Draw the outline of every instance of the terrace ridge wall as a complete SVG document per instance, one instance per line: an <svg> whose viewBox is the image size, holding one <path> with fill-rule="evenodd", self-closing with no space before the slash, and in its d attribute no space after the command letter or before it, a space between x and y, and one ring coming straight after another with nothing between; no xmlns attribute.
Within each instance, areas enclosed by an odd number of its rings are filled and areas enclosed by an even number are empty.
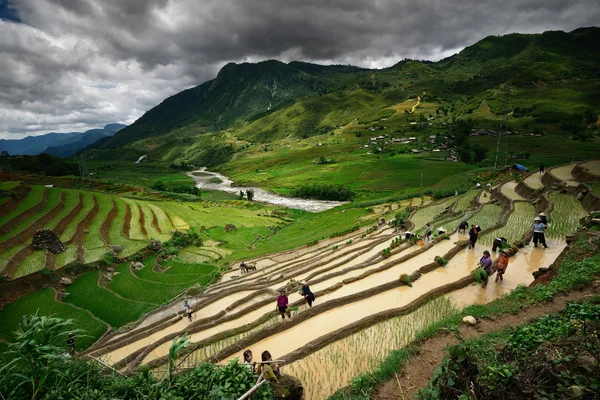
<svg viewBox="0 0 600 400"><path fill-rule="evenodd" d="M600 181L600 176L596 175L591 171L580 163L573 168L572 174L575 180L579 182L596 182Z"/></svg>

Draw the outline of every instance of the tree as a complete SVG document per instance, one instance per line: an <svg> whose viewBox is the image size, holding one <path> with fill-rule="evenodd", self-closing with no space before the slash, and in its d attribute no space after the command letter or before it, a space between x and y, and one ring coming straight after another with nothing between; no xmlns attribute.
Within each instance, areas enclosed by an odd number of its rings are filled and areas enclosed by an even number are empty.
<svg viewBox="0 0 600 400"><path fill-rule="evenodd" d="M243 200L245 195L243 191L240 191L238 195L238 200Z"/></svg>
<svg viewBox="0 0 600 400"><path fill-rule="evenodd" d="M249 201L253 201L254 193L253 189L250 189L246 190L246 196L248 200Z"/></svg>
<svg viewBox="0 0 600 400"><path fill-rule="evenodd" d="M473 161L474 163L478 163L484 160L489 150L489 149L479 144L476 144L471 147L471 149L473 156Z"/></svg>

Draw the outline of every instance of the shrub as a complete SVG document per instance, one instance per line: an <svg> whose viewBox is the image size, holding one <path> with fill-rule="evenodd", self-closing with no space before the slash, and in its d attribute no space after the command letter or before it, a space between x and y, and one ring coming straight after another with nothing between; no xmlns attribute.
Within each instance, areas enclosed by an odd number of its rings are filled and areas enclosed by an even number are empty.
<svg viewBox="0 0 600 400"><path fill-rule="evenodd" d="M446 265L447 265L448 262L444 257L440 256L436 256L434 260L439 264L443 266Z"/></svg>
<svg viewBox="0 0 600 400"><path fill-rule="evenodd" d="M475 280L477 283L481 283L487 281L488 277L488 275L485 270L481 268L478 268L473 271L473 276Z"/></svg>
<svg viewBox="0 0 600 400"><path fill-rule="evenodd" d="M292 196L300 198L306 198L322 200L339 201L349 201L354 197L354 193L350 187L342 185L318 184L314 184L310 185L304 185L292 191Z"/></svg>
<svg viewBox="0 0 600 400"><path fill-rule="evenodd" d="M402 274L399 279L401 282L410 287L412 287L413 286L409 276L406 274Z"/></svg>
<svg viewBox="0 0 600 400"><path fill-rule="evenodd" d="M319 243L319 241L320 240L316 239L315 240L308 243L307 244L306 246L308 247L313 246Z"/></svg>

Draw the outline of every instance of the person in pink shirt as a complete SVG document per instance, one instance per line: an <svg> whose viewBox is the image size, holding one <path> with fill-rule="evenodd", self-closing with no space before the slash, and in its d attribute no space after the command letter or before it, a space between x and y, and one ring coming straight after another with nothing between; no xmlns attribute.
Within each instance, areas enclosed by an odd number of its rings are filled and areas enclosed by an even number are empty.
<svg viewBox="0 0 600 400"><path fill-rule="evenodd" d="M284 319L287 312L288 304L288 298L286 294L284 289L280 289L280 294L277 298L277 309L280 314L283 320ZM288 313L288 318L292 318L291 317Z"/></svg>

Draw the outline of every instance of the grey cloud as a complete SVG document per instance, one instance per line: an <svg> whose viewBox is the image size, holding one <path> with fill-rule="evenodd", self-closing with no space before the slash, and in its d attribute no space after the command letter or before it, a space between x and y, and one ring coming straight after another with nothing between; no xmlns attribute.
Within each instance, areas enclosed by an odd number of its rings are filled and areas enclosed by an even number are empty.
<svg viewBox="0 0 600 400"><path fill-rule="evenodd" d="M255 61L274 58L289 61L296 59L315 62L351 64L379 68L391 65L403 58L440 59L486 36L517 32L539 32L551 29L571 30L581 26L599 25L600 5L596 0L508 0L500 2L490 0L453 2L438 0L402 1L396 0L203 0L18 0L10 3L23 23L0 22L0 138L101 125L107 122L132 122L144 112L170 95L214 77L220 67L228 62Z"/></svg>

